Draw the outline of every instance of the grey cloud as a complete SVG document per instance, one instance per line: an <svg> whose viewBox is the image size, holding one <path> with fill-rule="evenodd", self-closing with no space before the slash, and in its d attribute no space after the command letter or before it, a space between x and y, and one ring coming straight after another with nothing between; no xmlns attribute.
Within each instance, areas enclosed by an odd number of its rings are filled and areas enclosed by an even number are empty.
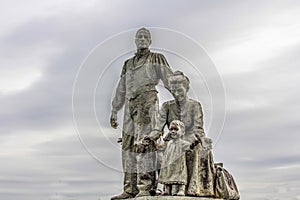
<svg viewBox="0 0 300 200"><path fill-rule="evenodd" d="M264 1L258 5L248 1L231 4L227 2L210 3L193 1L189 3L183 2L151 2L136 1L132 3L111 4L107 11L97 13L97 9L81 13L71 12L64 15L54 16L44 19L36 19L16 29L0 42L12 52L16 50L17 54L27 54L21 50L28 49L32 46L36 47L48 40L58 42L64 53L48 60L48 67L44 69L42 79L24 91L9 95L1 95L1 121L2 137L12 134L17 134L21 130L48 130L50 135L52 130L72 123L71 97L73 82L79 65L95 45L117 32L142 26L159 26L176 29L191 36L205 45L207 49L212 51L226 45L233 39L238 39L244 34L255 31L257 27L263 26L276 14L297 6L297 2L289 2L276 1L276 3ZM214 151L216 161L221 161L236 178L243 199L282 199L295 198L299 194L295 188L299 185L297 167L287 171L271 169L270 168L299 164L298 146L299 137L297 133L299 114L295 111L298 107L297 77L299 62L297 46L273 60L266 60L258 71L241 74L228 75L223 77L228 99L227 116L223 134ZM74 133L74 137L61 138L35 146L35 153L21 158L17 155L9 158L2 156L1 173L6 175L0 179L1 191L1 198L6 199L95 199L100 196L107 200L113 194L122 191L122 174L99 164L84 150ZM120 150L109 142L114 143L115 134L107 140L88 132L84 136L94 152L113 165L120 165ZM104 95L99 95L98 111L101 115L100 123L107 128L112 90L120 73L121 63L117 63L110 74L114 77L103 89ZM209 112L206 97L202 97L205 111ZM129 13L135 3L143 8ZM97 128L93 121L92 127L84 127L87 132ZM243 106L250 102L261 104L253 107ZM192 85L197 91L199 82L193 81ZM84 124L89 125L92 120L88 119Z"/></svg>
<svg viewBox="0 0 300 200"><path fill-rule="evenodd" d="M73 137L67 137L64 142L60 139L45 143L34 147L38 150L32 155L21 158L17 156L11 156L6 159L1 158L5 162L1 165L0 170L6 175L0 179L1 191L1 197L11 199L17 198L18 196L23 195L23 199L38 199L61 195L67 198L80 198L84 196L85 198L92 199L101 194L102 196L105 194L112 195L107 188L114 188L114 186L119 180L120 173L107 167L98 163L80 147L79 142Z"/></svg>

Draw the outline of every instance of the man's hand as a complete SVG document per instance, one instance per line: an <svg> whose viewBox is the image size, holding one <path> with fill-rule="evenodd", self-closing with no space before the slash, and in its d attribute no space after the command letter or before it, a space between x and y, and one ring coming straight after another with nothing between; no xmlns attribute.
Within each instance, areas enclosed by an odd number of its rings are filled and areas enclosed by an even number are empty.
<svg viewBox="0 0 300 200"><path fill-rule="evenodd" d="M151 132L148 137L147 135L145 138L150 140L155 141L160 137L161 133L160 131L156 130L152 131Z"/></svg>
<svg viewBox="0 0 300 200"><path fill-rule="evenodd" d="M112 128L116 129L118 127L117 116L117 112L112 111L111 113L110 122Z"/></svg>

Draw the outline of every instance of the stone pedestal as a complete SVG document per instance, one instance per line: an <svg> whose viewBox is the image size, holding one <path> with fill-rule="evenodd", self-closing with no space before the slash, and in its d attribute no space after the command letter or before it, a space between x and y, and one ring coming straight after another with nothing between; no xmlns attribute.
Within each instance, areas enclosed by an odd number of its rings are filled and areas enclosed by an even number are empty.
<svg viewBox="0 0 300 200"><path fill-rule="evenodd" d="M144 197L140 197L130 198L130 200L225 200L223 199L208 197L197 197L181 196L142 196Z"/></svg>

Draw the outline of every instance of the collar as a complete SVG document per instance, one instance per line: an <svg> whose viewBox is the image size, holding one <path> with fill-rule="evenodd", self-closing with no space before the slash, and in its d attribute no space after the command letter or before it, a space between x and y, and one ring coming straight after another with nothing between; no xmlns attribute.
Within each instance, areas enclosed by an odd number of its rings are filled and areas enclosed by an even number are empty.
<svg viewBox="0 0 300 200"><path fill-rule="evenodd" d="M137 58L141 58L142 56L147 55L151 52L150 51L147 47L146 49L138 49L138 50L135 54L135 55Z"/></svg>
<svg viewBox="0 0 300 200"><path fill-rule="evenodd" d="M181 105L175 98L175 103L180 109L181 107L181 109L186 107L187 104L188 106L188 98L186 98L186 99Z"/></svg>

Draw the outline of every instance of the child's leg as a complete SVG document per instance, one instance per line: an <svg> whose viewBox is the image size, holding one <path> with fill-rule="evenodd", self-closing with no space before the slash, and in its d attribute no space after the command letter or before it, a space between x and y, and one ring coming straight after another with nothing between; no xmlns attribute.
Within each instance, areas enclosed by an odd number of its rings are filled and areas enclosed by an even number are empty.
<svg viewBox="0 0 300 200"><path fill-rule="evenodd" d="M178 187L178 191L177 196L185 196L185 185L179 185Z"/></svg>
<svg viewBox="0 0 300 200"><path fill-rule="evenodd" d="M178 185L177 184L173 184L172 187L171 192L172 196L176 196L178 192Z"/></svg>
<svg viewBox="0 0 300 200"><path fill-rule="evenodd" d="M164 184L164 190L163 195L171 195L171 191L172 185L166 184Z"/></svg>

